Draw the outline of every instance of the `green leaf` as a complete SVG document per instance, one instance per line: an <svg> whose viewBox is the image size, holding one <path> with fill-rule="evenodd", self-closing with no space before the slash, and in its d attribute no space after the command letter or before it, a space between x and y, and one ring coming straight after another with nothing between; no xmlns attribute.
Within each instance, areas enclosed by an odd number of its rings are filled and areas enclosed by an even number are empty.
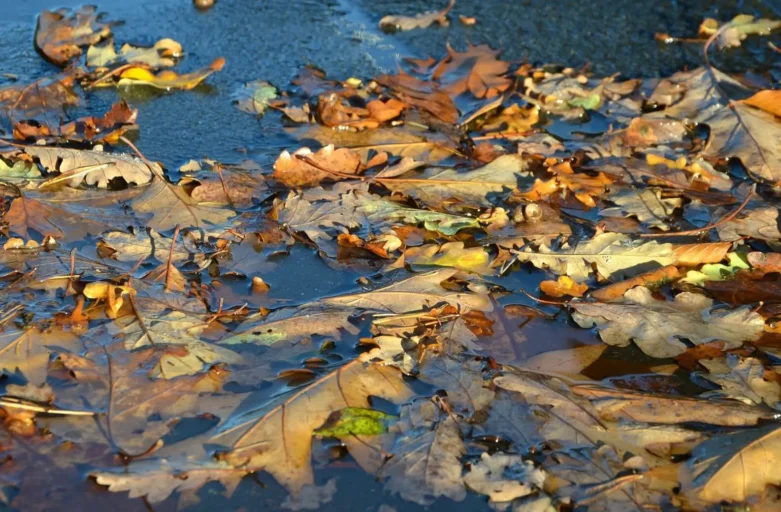
<svg viewBox="0 0 781 512"><path fill-rule="evenodd" d="M740 270L749 269L750 266L744 253L736 253L732 252L727 254L729 260L729 264L706 264L698 271L689 271L682 282L698 285L702 285L705 281L722 281L730 278Z"/></svg>
<svg viewBox="0 0 781 512"><path fill-rule="evenodd" d="M575 98L568 100L569 105L573 107L581 107L588 110L598 110L601 104L601 96L598 94L591 94L587 96Z"/></svg>
<svg viewBox="0 0 781 512"><path fill-rule="evenodd" d="M372 409L353 407L348 407L333 413L324 426L313 431L316 436L342 438L353 436L365 436L378 435L387 432L389 423L399 417Z"/></svg>
<svg viewBox="0 0 781 512"><path fill-rule="evenodd" d="M237 90L233 96L233 100L239 110L252 114L263 115L268 107L269 101L278 97L277 90L273 85L268 82L260 80L256 80L244 84Z"/></svg>

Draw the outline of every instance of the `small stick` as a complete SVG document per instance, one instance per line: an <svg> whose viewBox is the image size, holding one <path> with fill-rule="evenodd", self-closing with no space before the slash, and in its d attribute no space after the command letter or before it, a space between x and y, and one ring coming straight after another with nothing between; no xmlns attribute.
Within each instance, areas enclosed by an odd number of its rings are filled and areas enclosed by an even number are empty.
<svg viewBox="0 0 781 512"><path fill-rule="evenodd" d="M751 198L754 194L756 188L756 184L754 184L741 204L732 212L724 216L716 222L695 230L690 230L671 233L653 233L639 234L638 237L649 238L697 235L718 227L734 219L746 206Z"/></svg>

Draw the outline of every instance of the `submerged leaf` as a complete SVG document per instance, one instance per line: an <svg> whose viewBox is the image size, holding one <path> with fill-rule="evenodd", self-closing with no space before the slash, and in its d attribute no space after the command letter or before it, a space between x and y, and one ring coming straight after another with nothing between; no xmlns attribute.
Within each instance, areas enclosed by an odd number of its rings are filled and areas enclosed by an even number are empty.
<svg viewBox="0 0 781 512"><path fill-rule="evenodd" d="M647 354L654 357L672 357L686 351L686 345L678 338L683 338L695 344L701 344L716 340L724 340L731 349L740 346L744 343L758 339L764 329L764 321L759 314L745 307L730 311L710 311L714 301L706 297L687 292L677 295L673 302L660 301L652 297L651 293L646 287L638 287L625 292L625 303L603 304L573 303L573 318L582 328L596 326L604 342L611 345L628 346L632 340Z"/></svg>

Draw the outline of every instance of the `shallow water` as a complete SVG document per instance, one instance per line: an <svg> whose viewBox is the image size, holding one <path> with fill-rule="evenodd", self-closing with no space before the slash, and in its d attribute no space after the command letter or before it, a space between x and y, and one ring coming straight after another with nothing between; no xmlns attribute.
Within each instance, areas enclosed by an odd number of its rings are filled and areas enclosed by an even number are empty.
<svg viewBox="0 0 781 512"><path fill-rule="evenodd" d="M366 0L219 0L212 10L198 13L187 0L104 0L98 6L124 24L113 29L118 42L150 44L164 36L180 41L188 54L176 69L181 72L203 67L219 56L226 57L226 67L208 80L208 85L189 92L142 94L130 91L100 90L88 95L89 112L102 112L123 95L139 112L137 147L147 156L173 170L192 158L207 157L227 162L253 158L267 171L281 150L297 146L295 140L285 133L276 114L257 119L237 110L231 103L232 92L243 82L262 78L284 88L303 65L314 64L336 78L374 76L385 71L393 71L402 56L426 57L443 55L447 43L461 49L468 43L488 43L503 50L506 59L590 67L597 75L658 76L700 64L700 45L661 45L654 40L655 31L684 36L694 34L704 16L728 19L740 12L765 15L781 12L777 2L741 1L660 1L562 2L458 0L458 13L478 17L476 27L465 27L454 20L450 27L387 35L375 28L380 17L392 13L414 14L445 3L404 0L377 2ZM371 269L332 269L310 249L296 246L289 255L274 261L267 274L273 297L297 304L356 288L357 278L371 273ZM72 0L0 0L0 71L17 75L21 81L31 81L56 71L34 52L31 43L36 14L42 9L81 4ZM332 502L321 510L376 510L382 503L405 511L418 508L383 492L382 486L347 459L333 462L334 447L318 445L314 451L315 466L339 467L340 484ZM517 332L523 348L515 354L517 360L542 352L598 342L591 332L568 329L564 319L553 323L534 320ZM246 478L228 504L214 483L203 488L201 510L217 508L274 509L284 498L285 492L267 475L260 475L260 485ZM720 62L727 70L739 61L742 69L769 69L776 79L781 78L781 64L761 41L752 41ZM648 364L637 350L614 351L617 370L594 368L591 376L599 379L629 372L642 373ZM522 271L496 282L509 289L535 289L542 276ZM440 500L426 510L472 510L486 505L482 498L472 495L459 504ZM505 304L532 304L528 297L513 293L501 300ZM335 472L323 468L317 471L318 484L332 478ZM142 502L122 503L130 510L146 510ZM246 295L245 283L236 284L234 296ZM201 428L195 424L178 426L191 434ZM174 509L167 503L154 510ZM9 78L0 78L1 87Z"/></svg>

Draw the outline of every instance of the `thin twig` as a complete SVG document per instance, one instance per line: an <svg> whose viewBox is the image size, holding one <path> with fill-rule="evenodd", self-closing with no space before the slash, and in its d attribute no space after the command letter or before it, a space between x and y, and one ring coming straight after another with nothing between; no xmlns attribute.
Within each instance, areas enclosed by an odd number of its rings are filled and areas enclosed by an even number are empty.
<svg viewBox="0 0 781 512"><path fill-rule="evenodd" d="M157 166L147 159L133 143L128 139L124 136L120 136L119 139L130 147L147 166L153 174L161 180L165 181L165 177L157 170Z"/></svg>
<svg viewBox="0 0 781 512"><path fill-rule="evenodd" d="M0 407L19 409L45 414L59 415L82 416L94 416L99 413L88 411L82 411L62 409L55 407L42 406L27 400L10 396L0 397Z"/></svg>
<svg viewBox="0 0 781 512"><path fill-rule="evenodd" d="M741 127L748 135L754 143L763 161L770 167L770 164L764 154L761 146L747 126L739 112L735 109L729 96L721 86L716 76L714 67L711 63L708 55L711 45L728 29L733 27L732 23L727 23L717 30L706 42L703 48L703 55L705 67L717 91L727 103L727 108L731 109L738 122ZM768 181L757 175L746 165L743 165L749 178L757 183L765 183ZM709 136L709 142L713 139Z"/></svg>
<svg viewBox="0 0 781 512"><path fill-rule="evenodd" d="M321 171L330 174L341 177L350 179L354 179L365 180L366 177L353 174L345 173L328 169L320 165L315 161L309 157L305 155L297 154L299 155L294 155L296 158Z"/></svg>
<svg viewBox="0 0 781 512"><path fill-rule="evenodd" d="M171 291L173 282L173 279L171 269L173 266L173 260L176 241L178 237L180 230L180 225L177 224L173 235L166 268L166 277L164 287L165 291Z"/></svg>
<svg viewBox="0 0 781 512"><path fill-rule="evenodd" d="M698 235L702 233L718 227L734 219L746 206L754 194L756 187L754 183L742 203L732 212L724 216L716 222L698 229L677 232L665 233L652 233L640 234L637 236L644 238L671 237L672 236L685 236Z"/></svg>

